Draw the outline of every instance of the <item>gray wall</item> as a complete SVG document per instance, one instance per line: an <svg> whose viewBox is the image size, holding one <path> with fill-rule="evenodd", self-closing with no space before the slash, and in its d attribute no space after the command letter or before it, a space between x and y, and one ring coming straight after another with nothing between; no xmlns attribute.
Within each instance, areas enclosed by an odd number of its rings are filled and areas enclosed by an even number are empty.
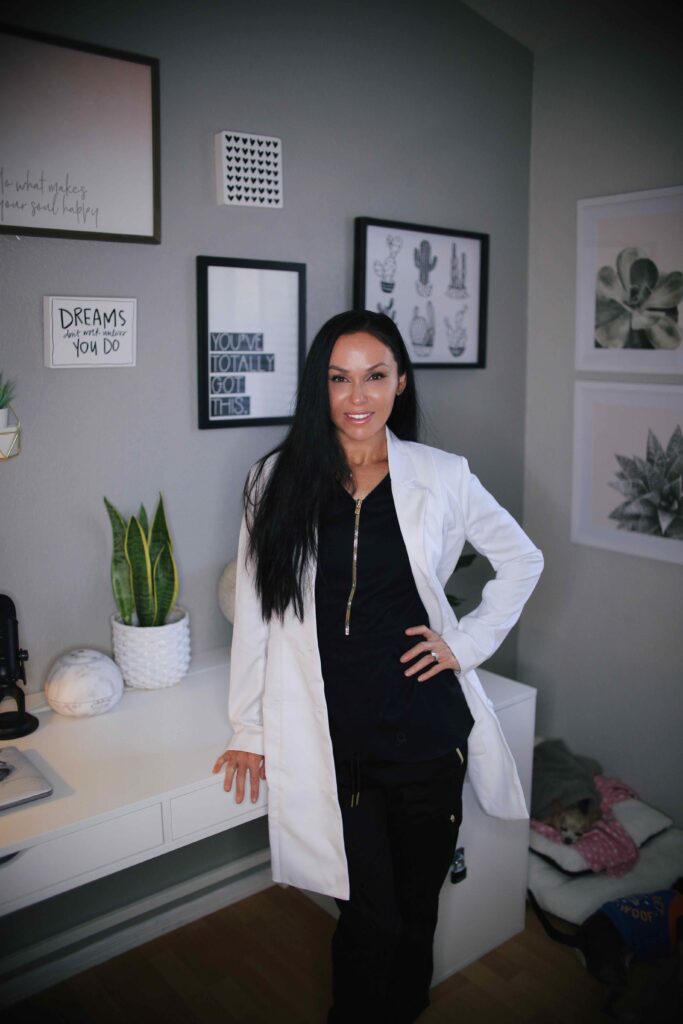
<svg viewBox="0 0 683 1024"><path fill-rule="evenodd" d="M0 236L0 367L19 383L16 405L24 426L24 452L0 468L1 587L17 604L21 644L29 649L29 689L39 690L54 657L81 645L110 651L110 533L101 495L129 513L164 492L181 576L180 601L190 609L195 653L226 644L229 634L214 596L221 569L235 553L242 483L249 465L282 436L278 428L198 431L196 401L195 258L197 254L298 261L307 263L309 339L323 320L351 304L353 217L369 215L492 233L487 370L419 372L429 440L467 455L483 481L515 515L521 515L523 449L528 179L532 61L529 53L456 2L436 0L427 17L413 4L393 0L240 4L202 0L51 4L26 1L5 3L2 16L19 24L161 58L162 245L154 246L10 236ZM49 295L128 295L138 298L138 362L133 370L51 370L42 365L42 296ZM285 205L280 212L218 207L214 200L212 141L214 132L234 128L283 138ZM502 649L493 665L512 674L515 669L514 637ZM486 576L483 566L469 570L457 592L473 592Z"/></svg>
<svg viewBox="0 0 683 1024"><path fill-rule="evenodd" d="M181 601L190 609L195 652L224 645L229 635L214 597L219 574L236 549L242 481L250 464L282 436L274 428L198 431L196 402L195 258L197 254L297 261L307 263L309 339L323 320L351 304L353 217L364 215L491 232L488 369L418 373L429 441L466 454L485 484L519 517L522 497L529 159L532 67L530 54L457 3L441 0L430 5L428 18L413 3L375 2L219 4L211 0L41 4L24 0L4 5L3 16L28 26L161 58L162 244L158 246L0 236L0 367L19 382L16 405L25 428L23 453L0 468L0 588L17 603L21 644L29 649L29 689L39 690L52 659L77 645L110 650L109 617L113 609L109 580L110 535L102 494L128 512L164 493L181 574ZM138 366L129 370L55 371L42 366L42 295L136 295L139 301ZM218 208L213 199L212 134L231 127L283 138L285 203L282 211ZM53 932L64 908L58 901L12 917L16 944ZM168 861L164 884L206 867L206 849L195 845ZM111 886L106 880L90 885L84 898L89 916L110 906ZM458 580L457 592L473 599L487 572L477 564ZM510 638L492 664L504 673L515 674L515 642ZM156 884L143 865L127 875L141 895ZM223 853L226 860L241 854L240 836L229 834Z"/></svg>
<svg viewBox="0 0 683 1024"><path fill-rule="evenodd" d="M525 499L525 526L547 555L541 600L531 603L521 623L519 646L520 677L539 687L538 733L562 736L574 750L600 758L606 772L624 778L646 799L683 823L683 691L681 626L682 570L679 566L570 543L573 408L576 205L577 199L682 184L683 156L680 128L682 85L681 63L667 52L666 42L656 48L617 30L614 24L607 36L599 34L542 52L535 60L531 191L529 316ZM659 378L659 384L676 382L674 378Z"/></svg>

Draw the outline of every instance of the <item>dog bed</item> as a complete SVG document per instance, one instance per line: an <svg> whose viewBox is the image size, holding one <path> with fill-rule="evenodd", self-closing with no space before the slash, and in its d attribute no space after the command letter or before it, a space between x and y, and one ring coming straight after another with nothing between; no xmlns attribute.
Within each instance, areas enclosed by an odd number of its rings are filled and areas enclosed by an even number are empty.
<svg viewBox="0 0 683 1024"><path fill-rule="evenodd" d="M578 925L607 901L634 894L641 894L667 888L683 875L683 830L671 826L641 845L638 863L630 871L618 877L587 871L577 874L569 874L550 863L542 856L530 851L528 885L540 906L545 910L567 921Z"/></svg>
<svg viewBox="0 0 683 1024"><path fill-rule="evenodd" d="M650 839L668 829L672 824L672 819L639 800L631 798L615 804L611 809L614 816L639 848ZM563 871L573 874L591 871L591 867L579 850L574 845L555 842L531 828L529 844L531 850L552 862Z"/></svg>

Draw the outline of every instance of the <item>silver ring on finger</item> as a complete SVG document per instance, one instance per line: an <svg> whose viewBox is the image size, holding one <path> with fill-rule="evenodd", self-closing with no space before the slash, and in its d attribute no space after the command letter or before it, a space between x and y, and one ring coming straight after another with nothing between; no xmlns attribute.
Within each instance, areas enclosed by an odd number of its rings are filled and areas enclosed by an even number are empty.
<svg viewBox="0 0 683 1024"><path fill-rule="evenodd" d="M431 652L430 650L430 654L434 659L436 663L439 663L440 659L438 653L432 650Z"/></svg>

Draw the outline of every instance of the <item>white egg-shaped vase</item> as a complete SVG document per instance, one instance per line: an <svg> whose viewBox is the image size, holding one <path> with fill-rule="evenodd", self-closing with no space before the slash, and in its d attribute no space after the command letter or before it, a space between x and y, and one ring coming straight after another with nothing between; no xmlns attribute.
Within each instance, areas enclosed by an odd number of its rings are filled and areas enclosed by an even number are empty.
<svg viewBox="0 0 683 1024"><path fill-rule="evenodd" d="M145 627L124 624L118 615L111 616L113 650L114 658L122 673L126 687L149 689L163 688L177 684L186 674L189 668L191 653L189 613L178 605L168 614L165 625Z"/></svg>
<svg viewBox="0 0 683 1024"><path fill-rule="evenodd" d="M117 704L123 694L123 679L120 669L110 657L98 651L89 649L77 649L60 656L54 663L48 675L44 688L47 701L51 708L60 714L73 717L86 717L101 714L108 711Z"/></svg>

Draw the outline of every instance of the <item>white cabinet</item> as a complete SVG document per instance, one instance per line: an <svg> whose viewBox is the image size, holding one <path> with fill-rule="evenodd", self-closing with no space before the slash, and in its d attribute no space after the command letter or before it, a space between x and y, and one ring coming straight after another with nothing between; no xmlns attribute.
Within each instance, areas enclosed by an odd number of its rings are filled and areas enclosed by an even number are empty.
<svg viewBox="0 0 683 1024"><path fill-rule="evenodd" d="M463 818L457 845L464 848L467 877L455 885L447 878L440 897L439 921L434 944L434 985L524 929L529 826L527 821L507 821L491 817L482 811L470 784L466 779L463 794ZM530 793L535 713L535 689L478 669L478 674L499 718L507 741L515 758L528 805Z"/></svg>

